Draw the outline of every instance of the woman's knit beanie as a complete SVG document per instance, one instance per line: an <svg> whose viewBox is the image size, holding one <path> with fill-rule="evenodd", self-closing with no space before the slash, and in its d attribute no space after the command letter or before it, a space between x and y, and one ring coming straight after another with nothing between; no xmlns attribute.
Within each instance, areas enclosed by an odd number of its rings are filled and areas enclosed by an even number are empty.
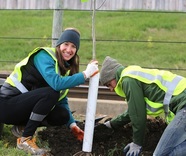
<svg viewBox="0 0 186 156"><path fill-rule="evenodd" d="M56 47L65 42L69 42L73 43L76 47L77 50L75 51L77 52L79 48L80 44L80 37L79 33L74 30L70 29L68 29L64 31L61 35L57 42Z"/></svg>
<svg viewBox="0 0 186 156"><path fill-rule="evenodd" d="M110 81L116 78L116 72L119 67L122 66L121 64L117 62L118 61L108 56L104 59L104 60L102 64L102 67L100 73L100 81L102 85L104 85Z"/></svg>

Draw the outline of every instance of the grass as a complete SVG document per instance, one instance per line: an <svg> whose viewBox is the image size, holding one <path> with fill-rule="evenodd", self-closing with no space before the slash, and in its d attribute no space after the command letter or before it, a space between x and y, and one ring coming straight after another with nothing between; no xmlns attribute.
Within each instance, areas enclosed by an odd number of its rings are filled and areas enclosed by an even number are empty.
<svg viewBox="0 0 186 156"><path fill-rule="evenodd" d="M121 64L128 65L134 64L146 67L175 69L175 72L184 75L186 75L183 71L178 69L185 68L186 56L185 50L186 48L185 38L186 30L185 13L171 13L125 12L97 11L95 17L96 25L95 23L96 33L96 50L95 55L101 66L101 64L104 58L108 55L117 59ZM0 71L12 70L15 64L23 58L36 47L41 46L51 46L52 23L53 11L49 10L18 10L14 11L6 10L1 10L0 18L1 20L0 31L1 37L9 37L5 39L0 37L0 61L10 61L1 63ZM92 11L64 11L63 14L62 28L71 27L75 27L79 29L81 33L81 44L79 52L81 60L81 64L87 64L92 57ZM82 67L80 69L82 70L86 67Z"/></svg>
<svg viewBox="0 0 186 156"><path fill-rule="evenodd" d="M12 135L10 131L11 127L12 126L4 125L3 133L2 137L0 141L0 155L3 156L16 156L18 155L23 156L27 156L29 155L25 154L26 153L20 150L16 149L16 138Z"/></svg>
<svg viewBox="0 0 186 156"><path fill-rule="evenodd" d="M0 155L3 156L31 156L31 154L27 154L23 151L16 148L16 140L17 138L11 133L11 129L12 125L6 125L5 123L2 135L2 138L0 140ZM37 145L40 147L47 149L49 149L48 144L49 143L45 142L38 138L37 141ZM40 129L39 127L36 133L36 138L37 136L37 132L42 130L43 128L44 127L40 127Z"/></svg>
<svg viewBox="0 0 186 156"><path fill-rule="evenodd" d="M164 68L172 70L181 75L186 76L185 70L179 70L181 69L185 69L186 59L186 41L185 37L186 31L186 23L185 19L186 15L183 13L173 13L127 12L96 11L95 23L96 35L96 58L99 62L100 66L105 56L108 55L116 59L125 66L134 64L146 67L155 68ZM31 51L36 47L41 46L51 46L51 39L52 30L53 10L0 10L0 17L1 21L0 28L0 71L12 71L15 64L26 56ZM67 27L75 27L79 29L81 33L81 45L78 53L81 59L81 64L87 64L92 58L92 11L66 11L63 12L62 27L63 29ZM4 130L3 137L0 141L0 155L5 156L12 156L17 155L24 156L25 154L15 148L16 141L10 132L10 126L6 126ZM85 67L81 66L81 70L85 69Z"/></svg>

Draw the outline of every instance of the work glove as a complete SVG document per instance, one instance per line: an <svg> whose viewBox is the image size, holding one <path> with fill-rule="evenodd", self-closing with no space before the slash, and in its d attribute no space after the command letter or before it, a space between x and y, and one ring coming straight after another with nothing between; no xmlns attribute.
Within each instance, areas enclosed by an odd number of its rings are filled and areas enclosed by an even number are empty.
<svg viewBox="0 0 186 156"><path fill-rule="evenodd" d="M107 120L106 122L99 124L101 123L96 124L95 127L96 130L104 130L102 129L110 131L109 129L112 129L113 131L110 121L112 119Z"/></svg>
<svg viewBox="0 0 186 156"><path fill-rule="evenodd" d="M109 128L113 128L112 127L110 123L110 121L108 121L104 123L105 126Z"/></svg>
<svg viewBox="0 0 186 156"><path fill-rule="evenodd" d="M76 140L83 141L84 135L84 131L79 128L76 124L71 124L70 127L72 134L78 139Z"/></svg>
<svg viewBox="0 0 186 156"><path fill-rule="evenodd" d="M127 156L139 156L140 152L141 152L142 146L140 146L132 142L130 143L124 148L123 153Z"/></svg>
<svg viewBox="0 0 186 156"><path fill-rule="evenodd" d="M87 66L85 71L83 71L84 75L85 75L86 79L92 77L93 76L99 72L98 65L98 61L93 61L91 62L87 65Z"/></svg>

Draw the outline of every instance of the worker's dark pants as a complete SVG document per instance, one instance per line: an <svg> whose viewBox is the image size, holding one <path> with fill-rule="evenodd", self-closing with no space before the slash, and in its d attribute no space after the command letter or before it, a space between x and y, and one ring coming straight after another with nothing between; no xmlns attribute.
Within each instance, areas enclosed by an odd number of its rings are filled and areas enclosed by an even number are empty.
<svg viewBox="0 0 186 156"><path fill-rule="evenodd" d="M47 116L43 119L49 124L53 126L62 125L68 122L69 118L69 112L65 109L61 107L56 105L58 101L59 97L60 94L49 87L44 87L46 88L42 88L30 91L11 98L9 99L0 98L0 121L1 123L17 125L26 125L23 135L25 137L32 136L35 132L37 128L37 127L41 126L42 122L38 121L30 120L29 118L32 112L38 114Z"/></svg>

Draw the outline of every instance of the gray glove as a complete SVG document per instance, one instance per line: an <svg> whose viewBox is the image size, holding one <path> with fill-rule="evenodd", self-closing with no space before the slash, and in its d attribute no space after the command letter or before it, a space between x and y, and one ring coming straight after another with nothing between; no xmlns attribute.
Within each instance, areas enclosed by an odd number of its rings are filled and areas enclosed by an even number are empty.
<svg viewBox="0 0 186 156"><path fill-rule="evenodd" d="M130 143L124 148L123 153L127 156L139 156L140 152L141 152L142 146L140 146L132 142Z"/></svg>
<svg viewBox="0 0 186 156"><path fill-rule="evenodd" d="M112 127L110 123L110 121L108 121L104 123L105 126L109 128L113 128Z"/></svg>

